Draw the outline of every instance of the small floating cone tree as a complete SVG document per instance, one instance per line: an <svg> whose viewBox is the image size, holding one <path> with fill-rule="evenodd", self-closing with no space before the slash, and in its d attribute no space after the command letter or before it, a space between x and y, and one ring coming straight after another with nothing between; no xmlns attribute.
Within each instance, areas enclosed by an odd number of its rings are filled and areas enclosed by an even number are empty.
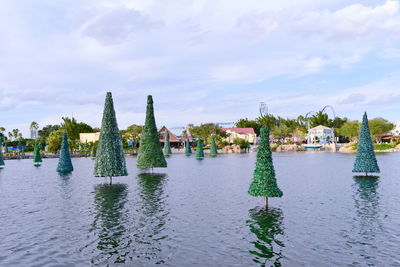
<svg viewBox="0 0 400 267"><path fill-rule="evenodd" d="M63 139L62 140L61 149L58 166L57 168L57 172L62 173L69 173L73 171L73 167L70 155L68 141L68 136L66 131L64 131Z"/></svg>
<svg viewBox="0 0 400 267"><path fill-rule="evenodd" d="M217 150L217 149L215 141L215 137L216 136L212 135L211 140L210 155L212 157L216 157L218 153Z"/></svg>
<svg viewBox="0 0 400 267"><path fill-rule="evenodd" d="M152 169L158 167L167 167L167 163L164 156L161 146L157 129L154 115L153 100L150 94L147 99L147 105L145 125L144 126L141 134L139 150L137 160L137 167L141 169L146 169L150 168Z"/></svg>
<svg viewBox="0 0 400 267"><path fill-rule="evenodd" d="M3 149L3 139L1 135L0 138L0 170L2 167L3 169L5 165L4 161L3 152L2 153Z"/></svg>
<svg viewBox="0 0 400 267"><path fill-rule="evenodd" d="M199 160L203 160L204 158L204 154L202 140L199 138L197 142L196 155L196 159Z"/></svg>
<svg viewBox="0 0 400 267"><path fill-rule="evenodd" d="M163 151L164 155L167 156L171 155L172 153L170 145L170 138L169 133L167 130L165 133L165 139Z"/></svg>
<svg viewBox="0 0 400 267"><path fill-rule="evenodd" d="M189 156L190 155L192 154L192 151L189 139L188 137L187 140L185 142L185 155Z"/></svg>
<svg viewBox="0 0 400 267"><path fill-rule="evenodd" d="M40 152L40 150L37 144L35 144L34 149L34 158L33 163L34 161L34 166L40 166L42 162L42 158Z"/></svg>
<svg viewBox="0 0 400 267"><path fill-rule="evenodd" d="M260 129L260 141L257 154L256 167L253 174L253 179L250 185L248 192L251 196L263 196L265 200L265 209L269 208L268 207L268 197L282 197L283 194L281 190L278 188L276 180L272 157L272 153L270 149L269 134L269 130L266 126Z"/></svg>
<svg viewBox="0 0 400 267"><path fill-rule="evenodd" d="M374 150L368 123L367 113L365 111L363 118L359 139L357 152L356 154L356 158L352 172L357 173L365 173L366 176L368 176L368 173L379 173L380 171Z"/></svg>
<svg viewBox="0 0 400 267"><path fill-rule="evenodd" d="M121 138L117 123L111 92L107 92L104 109L101 127L100 136L94 168L94 177L110 177L110 184L112 184L112 177L119 176L128 176Z"/></svg>

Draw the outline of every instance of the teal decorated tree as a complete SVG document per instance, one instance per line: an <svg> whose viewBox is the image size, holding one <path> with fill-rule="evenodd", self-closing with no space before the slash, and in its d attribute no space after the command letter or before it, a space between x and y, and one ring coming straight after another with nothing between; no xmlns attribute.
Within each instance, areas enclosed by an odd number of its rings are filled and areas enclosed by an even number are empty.
<svg viewBox="0 0 400 267"><path fill-rule="evenodd" d="M171 155L172 153L170 145L170 136L168 131L166 131L165 134L165 139L163 151L164 155L167 156Z"/></svg>
<svg viewBox="0 0 400 267"><path fill-rule="evenodd" d="M192 153L192 151L189 138L187 138L185 142L185 154L187 155L191 155Z"/></svg>
<svg viewBox="0 0 400 267"><path fill-rule="evenodd" d="M112 182L112 177L121 176L128 176L126 165L122 144L121 136L119 131L113 103L112 94L107 92L102 120L99 143L97 150L94 171L94 177L110 177L110 185Z"/></svg>
<svg viewBox="0 0 400 267"><path fill-rule="evenodd" d="M164 156L161 146L157 129L154 115L153 100L150 94L147 99L147 106L145 124L141 134L139 150L137 160L137 164L138 168L143 169L153 168L160 167L167 167L167 163Z"/></svg>
<svg viewBox="0 0 400 267"><path fill-rule="evenodd" d="M212 135L211 140L210 155L212 157L216 157L218 153L217 151L217 147L215 141L215 137L216 136Z"/></svg>
<svg viewBox="0 0 400 267"><path fill-rule="evenodd" d="M260 196L264 197L265 201L265 208L269 207L268 206L268 198L273 197L282 197L283 194L281 190L278 188L276 180L272 157L272 153L270 149L269 134L269 128L263 127L260 131L260 140L258 148L255 171L254 169L252 184L251 182L248 192L251 196Z"/></svg>
<svg viewBox="0 0 400 267"><path fill-rule="evenodd" d="M196 159L199 160L205 159L204 158L204 154L202 140L199 138L198 137L196 152Z"/></svg>
<svg viewBox="0 0 400 267"><path fill-rule="evenodd" d="M5 166L3 154L3 137L0 133L0 168L3 168Z"/></svg>
<svg viewBox="0 0 400 267"><path fill-rule="evenodd" d="M39 146L36 144L35 143L34 150L34 159L33 161L35 166L37 166L41 165L42 159L40 152Z"/></svg>
<svg viewBox="0 0 400 267"><path fill-rule="evenodd" d="M379 173L380 171L374 151L373 144L369 127L368 122L367 114L365 111L363 118L362 124L359 137L358 147L354 164L353 172L358 173L364 173L368 176L368 173Z"/></svg>
<svg viewBox="0 0 400 267"><path fill-rule="evenodd" d="M57 172L62 173L68 173L73 171L73 167L70 155L68 141L68 136L66 131L64 131L64 133L62 141L60 155L57 170Z"/></svg>

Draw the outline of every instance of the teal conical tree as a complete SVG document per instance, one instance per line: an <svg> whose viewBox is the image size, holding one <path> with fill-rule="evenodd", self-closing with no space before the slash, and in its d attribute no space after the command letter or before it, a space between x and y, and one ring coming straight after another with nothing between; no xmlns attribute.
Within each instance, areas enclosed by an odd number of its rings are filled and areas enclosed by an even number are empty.
<svg viewBox="0 0 400 267"><path fill-rule="evenodd" d="M353 172L358 173L364 173L368 176L368 173L379 173L380 171L376 158L371 137L370 131L368 123L367 113L365 112L364 114L359 138L358 147L354 164Z"/></svg>
<svg viewBox="0 0 400 267"><path fill-rule="evenodd" d="M64 133L61 146L61 150L58 164L57 171L57 172L64 173L68 173L73 171L73 167L70 155L69 149L67 132L65 130Z"/></svg>
<svg viewBox="0 0 400 267"><path fill-rule="evenodd" d="M196 152L196 159L199 160L205 159L204 158L204 154L202 140L199 138L198 137Z"/></svg>
<svg viewBox="0 0 400 267"><path fill-rule="evenodd" d="M3 138L4 137L0 136L0 168L3 168L5 164L4 162L3 151Z"/></svg>
<svg viewBox="0 0 400 267"><path fill-rule="evenodd" d="M153 100L151 95L149 95L147 100L147 104L146 117L145 124L141 134L139 150L137 160L137 164L138 168L143 169L153 168L160 167L167 167L167 163L163 154L161 146L154 116Z"/></svg>
<svg viewBox="0 0 400 267"><path fill-rule="evenodd" d="M217 147L215 141L215 137L216 136L212 135L211 140L210 155L212 157L216 157L218 153L217 151Z"/></svg>
<svg viewBox="0 0 400 267"><path fill-rule="evenodd" d="M112 177L119 176L128 176L120 133L118 127L111 93L107 92L104 109L99 142L97 150L94 171L94 177L110 177L110 185L112 182Z"/></svg>
<svg viewBox="0 0 400 267"><path fill-rule="evenodd" d="M169 133L167 130L165 134L165 139L163 151L164 155L167 156L171 155L172 153L170 145L170 138Z"/></svg>
<svg viewBox="0 0 400 267"><path fill-rule="evenodd" d="M35 144L34 149L34 165L38 166L39 165L41 164L42 160L40 152L40 150L37 144Z"/></svg>
<svg viewBox="0 0 400 267"><path fill-rule="evenodd" d="M191 155L192 153L192 151L189 139L188 137L187 140L185 142L185 154L187 155Z"/></svg>
<svg viewBox="0 0 400 267"><path fill-rule="evenodd" d="M257 153L256 166L253 175L253 179L248 191L251 196L263 196L265 199L265 208L269 207L268 206L268 197L280 197L283 195L282 191L278 188L276 180L272 157L272 153L270 149L269 134L269 128L263 127L260 131L260 140Z"/></svg>

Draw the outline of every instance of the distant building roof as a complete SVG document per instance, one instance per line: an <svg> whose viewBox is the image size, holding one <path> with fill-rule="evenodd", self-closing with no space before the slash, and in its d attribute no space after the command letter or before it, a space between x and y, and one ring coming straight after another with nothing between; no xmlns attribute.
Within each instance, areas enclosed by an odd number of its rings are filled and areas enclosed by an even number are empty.
<svg viewBox="0 0 400 267"><path fill-rule="evenodd" d="M161 142L164 142L164 134L166 130L169 134L170 142L180 142L180 141L167 127L163 126L158 132L159 133L161 138L160 139Z"/></svg>
<svg viewBox="0 0 400 267"><path fill-rule="evenodd" d="M244 135L249 134L255 134L255 132L253 128L222 128L223 131L229 131L234 132L238 134Z"/></svg>
<svg viewBox="0 0 400 267"><path fill-rule="evenodd" d="M318 125L320 126L317 126L313 128L309 129L312 130L333 130L333 129L322 125Z"/></svg>

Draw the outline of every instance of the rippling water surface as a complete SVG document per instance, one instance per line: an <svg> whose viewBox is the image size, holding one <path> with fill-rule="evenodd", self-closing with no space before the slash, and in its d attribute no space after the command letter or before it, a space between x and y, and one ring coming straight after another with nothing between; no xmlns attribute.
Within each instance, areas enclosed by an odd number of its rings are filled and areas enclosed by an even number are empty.
<svg viewBox="0 0 400 267"><path fill-rule="evenodd" d="M329 266L333 265L372 266L400 266L400 154L377 155L382 172L379 178L355 178L351 172L354 156L335 153L274 153L274 160L279 186L285 194L281 199L270 199L270 208L268 212L262 210L263 199L248 196L247 192L255 162L255 154L224 155L199 161L182 155L172 155L168 160L169 168L156 170L157 174L140 173L136 168L136 158L127 158L129 176L113 178L113 186L108 185L106 179L92 177L93 160L89 158L73 158L75 171L69 176L59 176L56 172L57 159L45 159L42 166L35 168L30 160L7 161L5 169L0 170L0 266L58 266L117 265L138 266L162 264L169 266Z"/></svg>

